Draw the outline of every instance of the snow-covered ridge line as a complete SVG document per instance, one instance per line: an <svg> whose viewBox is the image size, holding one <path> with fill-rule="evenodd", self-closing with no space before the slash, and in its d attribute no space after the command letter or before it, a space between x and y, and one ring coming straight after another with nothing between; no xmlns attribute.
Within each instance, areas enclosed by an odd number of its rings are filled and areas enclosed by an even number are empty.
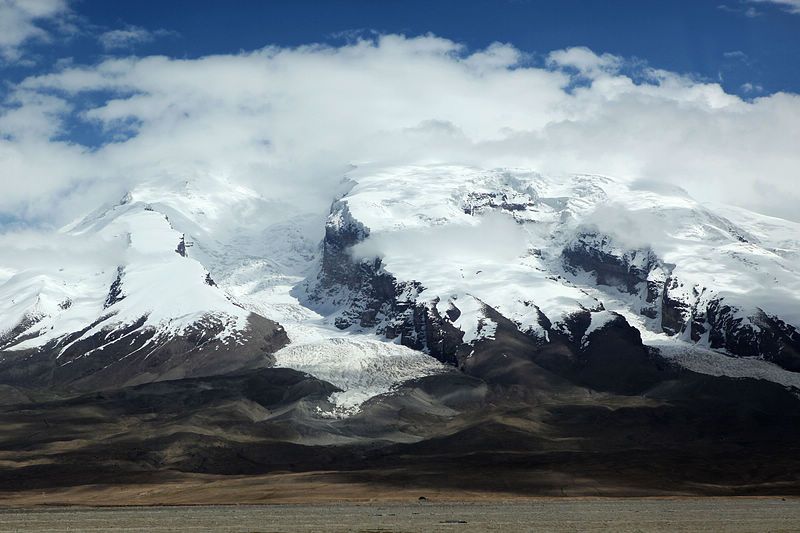
<svg viewBox="0 0 800 533"><path fill-rule="evenodd" d="M39 269L37 285L31 284L25 271L20 272L2 286L3 301L12 303L0 315L7 319L1 328L7 332L18 326L21 316L38 316L36 324L26 330L27 339L11 347L17 350L36 348L91 326L72 343L87 338L105 329L124 327L145 318L142 328L155 330L165 335L180 335L191 325L209 314L217 314L229 324L221 335L227 339L246 326L248 312L230 303L223 292L209 285L207 271L200 263L175 252L182 241L182 234L172 228L167 218L140 203L124 203L100 214L96 213L64 233L72 238L92 242L98 247L115 247L118 255L105 258L105 264L77 264L61 266L57 264L49 271Z"/></svg>

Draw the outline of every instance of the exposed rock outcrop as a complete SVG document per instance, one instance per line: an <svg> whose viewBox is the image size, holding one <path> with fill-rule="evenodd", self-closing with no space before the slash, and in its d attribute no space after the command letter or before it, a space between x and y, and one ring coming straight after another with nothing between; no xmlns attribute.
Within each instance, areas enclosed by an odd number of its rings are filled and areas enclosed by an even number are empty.
<svg viewBox="0 0 800 533"><path fill-rule="evenodd" d="M117 266L117 273L116 277L109 288L108 294L104 303L103 308L106 309L125 298L122 289L122 284L124 273L124 266Z"/></svg>
<svg viewBox="0 0 800 533"><path fill-rule="evenodd" d="M665 264L650 250L629 250L615 244L611 237L583 231L564 250L562 255L566 269L575 275L579 270L594 273L598 284L611 286L640 298L642 302L640 314L655 320L653 327L670 335L678 335L694 342L705 342L710 348L723 350L732 355L744 357L758 357L775 363L788 370L800 371L800 335L794 327L758 308L747 310L738 305L728 304L723 296L715 294L713 287L688 286L672 271L676 265Z"/></svg>
<svg viewBox="0 0 800 533"><path fill-rule="evenodd" d="M0 382L11 385L99 390L179 378L215 375L240 369L271 366L274 361L271 354L287 344L289 340L283 327L271 320L251 313L246 329L231 337L219 336L228 327L224 317L209 315L177 334L168 335L144 326L147 316L131 324L105 328L86 336L95 324L36 349L0 351Z"/></svg>
<svg viewBox="0 0 800 533"><path fill-rule="evenodd" d="M642 289L641 284L647 284L647 300L649 304L657 298L658 287L654 281L651 287L648 282L649 273L659 265L658 257L650 250L622 250L615 247L612 239L608 236L592 232L582 232L577 234L575 239L563 250L562 255L566 268L574 273L579 268L587 272L594 272L598 284L615 287L631 294L638 294Z"/></svg>

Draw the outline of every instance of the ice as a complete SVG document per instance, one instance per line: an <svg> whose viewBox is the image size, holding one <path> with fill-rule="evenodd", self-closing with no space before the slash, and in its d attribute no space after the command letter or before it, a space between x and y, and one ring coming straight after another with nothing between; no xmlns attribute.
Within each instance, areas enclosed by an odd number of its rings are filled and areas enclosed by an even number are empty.
<svg viewBox="0 0 800 533"><path fill-rule="evenodd" d="M394 386L405 381L451 370L431 357L403 346L361 336L342 336L322 339L311 342L295 343L276 352L276 366L291 368L302 371L329 382L341 389L330 398L337 408L336 414L353 414L363 402L375 396L389 392Z"/></svg>

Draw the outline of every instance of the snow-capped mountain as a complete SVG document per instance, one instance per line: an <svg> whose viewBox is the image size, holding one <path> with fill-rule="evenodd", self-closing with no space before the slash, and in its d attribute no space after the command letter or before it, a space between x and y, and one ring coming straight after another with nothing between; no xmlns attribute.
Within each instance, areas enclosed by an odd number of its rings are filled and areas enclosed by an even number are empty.
<svg viewBox="0 0 800 533"><path fill-rule="evenodd" d="M514 363L520 355L506 344L513 338L542 348L538 364L555 371L579 372L581 354L603 349L603 343L619 342L636 349L647 345L681 365L706 373L755 376L800 388L800 225L730 207L701 205L682 191L644 182L626 183L599 176L545 176L524 170L491 170L442 165L356 170L348 175L328 214L299 212L224 177L207 176L140 184L117 205L103 207L57 231L37 235L33 241L2 241L3 253L17 260L0 265L0 379L11 384L43 384L98 389L192 376L214 375L257 366L285 366L309 373L341 389L330 400L351 412L363 401L408 380L434 374Z"/></svg>
<svg viewBox="0 0 800 533"><path fill-rule="evenodd" d="M688 349L770 361L790 371L800 370L800 292L800 225L728 207L716 208L699 204L682 191L644 182L623 183L599 176L544 177L533 172L436 166L358 172L351 176L358 184L333 206L328 222L320 274L309 290L308 304L326 314L340 329L374 331L450 363L462 364L477 342L494 338L496 312L511 321L520 331L545 343L560 334L582 347L592 331L620 316L637 329L645 343L658 348L666 355L683 353ZM719 367L731 365L722 358Z"/></svg>
<svg viewBox="0 0 800 533"><path fill-rule="evenodd" d="M281 325L246 310L217 286L206 267L186 253L193 243L173 227L168 215L138 197L138 192L126 196L118 205L103 208L53 234L50 241L6 252L33 257L28 266L8 273L0 291L0 332L1 364L7 376L21 383L50 383L92 388L105 388L180 377L221 373L250 365L262 366L264 355L286 344L287 338Z"/></svg>

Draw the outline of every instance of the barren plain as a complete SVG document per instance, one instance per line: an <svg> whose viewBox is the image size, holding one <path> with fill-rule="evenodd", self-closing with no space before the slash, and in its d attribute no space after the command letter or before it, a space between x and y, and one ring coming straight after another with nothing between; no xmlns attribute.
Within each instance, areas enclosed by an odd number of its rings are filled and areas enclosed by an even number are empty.
<svg viewBox="0 0 800 533"><path fill-rule="evenodd" d="M617 533L648 532L679 532L784 533L800 531L800 498L706 498L701 499L549 499L509 502L438 502L426 500L403 503L359 504L300 504L221 506L186 506L67 508L54 507L0 510L0 532L128 531L257 532L293 531L363 531L402 532L433 531L498 531L589 532L612 531Z"/></svg>

